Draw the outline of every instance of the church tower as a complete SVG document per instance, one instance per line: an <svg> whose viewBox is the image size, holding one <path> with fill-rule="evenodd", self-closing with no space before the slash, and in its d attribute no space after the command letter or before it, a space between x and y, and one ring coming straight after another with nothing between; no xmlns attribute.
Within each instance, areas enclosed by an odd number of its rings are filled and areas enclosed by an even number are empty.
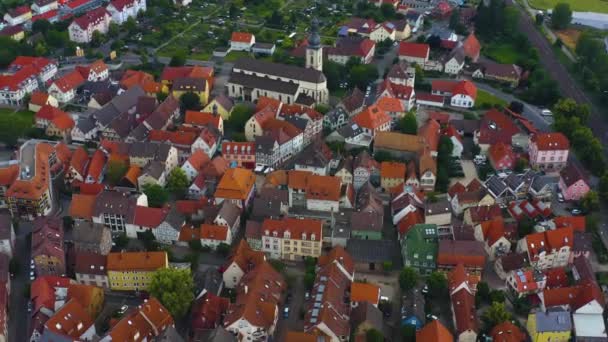
<svg viewBox="0 0 608 342"><path fill-rule="evenodd" d="M306 51L306 68L312 68L319 71L322 71L323 65L323 54L319 32L319 22L315 17L312 21L311 31L308 40L308 45Z"/></svg>

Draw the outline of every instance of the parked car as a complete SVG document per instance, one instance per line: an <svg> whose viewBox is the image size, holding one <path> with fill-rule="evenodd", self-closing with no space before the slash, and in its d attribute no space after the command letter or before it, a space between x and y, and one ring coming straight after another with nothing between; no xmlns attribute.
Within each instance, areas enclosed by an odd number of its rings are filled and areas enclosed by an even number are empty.
<svg viewBox="0 0 608 342"><path fill-rule="evenodd" d="M283 311L283 314L284 318L288 318L289 316L289 307L285 307Z"/></svg>
<svg viewBox="0 0 608 342"><path fill-rule="evenodd" d="M35 280L36 276L35 277L35 273L34 271L30 271L30 280L33 281Z"/></svg>
<svg viewBox="0 0 608 342"><path fill-rule="evenodd" d="M123 305L123 307L122 305L118 312L121 316L122 315L128 310L128 306L127 305Z"/></svg>
<svg viewBox="0 0 608 342"><path fill-rule="evenodd" d="M553 116L552 112L548 109L542 109L541 111L541 115L544 116Z"/></svg>
<svg viewBox="0 0 608 342"><path fill-rule="evenodd" d="M571 214L577 216L577 215L581 215L582 213L582 211L581 210L577 208L573 208L571 211Z"/></svg>
<svg viewBox="0 0 608 342"><path fill-rule="evenodd" d="M560 192L559 191L557 198L558 198L558 202L561 203L563 203L565 200L563 194Z"/></svg>
<svg viewBox="0 0 608 342"><path fill-rule="evenodd" d="M27 306L27 310L28 312L32 312L33 308L33 305L31 301L28 301Z"/></svg>

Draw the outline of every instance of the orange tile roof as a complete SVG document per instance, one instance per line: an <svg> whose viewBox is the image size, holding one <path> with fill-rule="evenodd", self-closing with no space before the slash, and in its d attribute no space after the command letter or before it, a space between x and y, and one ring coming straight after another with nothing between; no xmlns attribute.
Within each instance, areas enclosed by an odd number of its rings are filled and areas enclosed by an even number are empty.
<svg viewBox="0 0 608 342"><path fill-rule="evenodd" d="M561 228L570 226L575 230L581 232L585 232L586 228L586 216L558 216L553 219L554 225L555 223L556 228Z"/></svg>
<svg viewBox="0 0 608 342"><path fill-rule="evenodd" d="M194 240L200 240L200 230L202 229L192 226L194 225L185 224L180 230L178 241L188 242Z"/></svg>
<svg viewBox="0 0 608 342"><path fill-rule="evenodd" d="M54 81L53 84L55 84L60 91L64 93L76 88L86 81L78 71L75 70L71 72Z"/></svg>
<svg viewBox="0 0 608 342"><path fill-rule="evenodd" d="M1 168L0 171L0 185L5 186L12 184L16 179L18 175L19 171L19 167L16 163L5 168Z"/></svg>
<svg viewBox="0 0 608 342"><path fill-rule="evenodd" d="M233 32L231 36L231 41L238 42L247 43L251 42L253 38L253 34L246 32Z"/></svg>
<svg viewBox="0 0 608 342"><path fill-rule="evenodd" d="M549 247L558 250L565 246L573 247L573 227L565 227L560 229L550 230L545 232L546 240Z"/></svg>
<svg viewBox="0 0 608 342"><path fill-rule="evenodd" d="M235 263L239 266L239 268L245 272L249 271L253 267L263 263L266 259L264 252L253 250L246 241L245 239L241 239L241 240L234 251L230 258L229 257L228 265Z"/></svg>
<svg viewBox="0 0 608 342"><path fill-rule="evenodd" d="M206 164L210 162L210 158L208 156L203 150L198 149L193 153L191 155L187 161L192 167L198 171L200 171Z"/></svg>
<svg viewBox="0 0 608 342"><path fill-rule="evenodd" d="M71 116L67 114L61 114L63 115L59 115L52 119L52 124L60 130L64 131L66 130L70 130L74 127L75 123Z"/></svg>
<svg viewBox="0 0 608 342"><path fill-rule="evenodd" d="M145 84L144 82L143 88L144 92L151 94L154 93L158 93L160 92L162 88L162 84L158 82L146 82Z"/></svg>
<svg viewBox="0 0 608 342"><path fill-rule="evenodd" d="M381 178L394 178L405 179L406 170L406 166L404 163L396 162L382 162L380 166L380 172Z"/></svg>
<svg viewBox="0 0 608 342"><path fill-rule="evenodd" d="M519 327L508 321L506 321L497 325L491 330L490 335L494 342L522 342L527 341L526 334L521 331Z"/></svg>
<svg viewBox="0 0 608 342"><path fill-rule="evenodd" d="M173 81L178 78L206 78L211 85L211 79L214 73L214 69L212 67L188 66L172 67L168 66L163 69L161 80L168 81Z"/></svg>
<svg viewBox="0 0 608 342"><path fill-rule="evenodd" d="M374 130L390 122L392 118L376 105L373 105L366 108L360 113L353 117L353 121L361 127L366 128L370 130Z"/></svg>
<svg viewBox="0 0 608 342"><path fill-rule="evenodd" d="M268 108L272 110L276 113L282 105L281 101L269 97L263 96L258 98L258 101L256 105L256 112L258 112L266 108Z"/></svg>
<svg viewBox="0 0 608 342"><path fill-rule="evenodd" d="M200 227L200 239L205 239L222 241L226 241L228 234L228 227L220 225L208 224L202 224Z"/></svg>
<svg viewBox="0 0 608 342"><path fill-rule="evenodd" d="M92 318L86 311L83 306L76 300L70 300L63 306L51 317L45 322L45 329L46 329L60 335L72 338L77 339L86 332L93 323L94 323Z"/></svg>
<svg viewBox="0 0 608 342"><path fill-rule="evenodd" d="M135 270L146 271L153 271L162 268L168 267L167 253L163 251L159 252L120 252L107 254L107 267L108 271L131 271Z"/></svg>
<svg viewBox="0 0 608 342"><path fill-rule="evenodd" d="M146 300L143 304L139 306L139 313L145 316L148 323L152 326L154 331L162 332L168 327L173 325L174 323L173 319L168 310L160 303L158 299L151 297L150 299Z"/></svg>
<svg viewBox="0 0 608 342"><path fill-rule="evenodd" d="M123 178L127 180L132 184L136 186L137 186L138 182L138 178L141 174L141 168L135 165L131 165Z"/></svg>
<svg viewBox="0 0 608 342"><path fill-rule="evenodd" d="M308 171L293 170L289 171L288 170L288 175L287 183L289 188L295 189L299 189L303 190L305 189L307 185L307 181L308 177L312 175L312 173Z"/></svg>
<svg viewBox="0 0 608 342"><path fill-rule="evenodd" d="M294 342L322 342L324 341L319 341L319 336L317 335L307 333L303 332L292 331L288 331L285 338L285 341Z"/></svg>
<svg viewBox="0 0 608 342"><path fill-rule="evenodd" d="M152 337L157 336L169 327L174 325L173 319L167 310L156 298L152 297L139 306L137 311L123 318L108 332L107 336L112 338L112 341L135 341L152 340Z"/></svg>
<svg viewBox="0 0 608 342"><path fill-rule="evenodd" d="M137 84L143 88L145 84L154 83L154 77L150 74L142 71L132 70L126 70L122 77L120 81L120 86L125 89L129 89Z"/></svg>
<svg viewBox="0 0 608 342"><path fill-rule="evenodd" d="M430 171L435 175L437 175L437 163L435 159L431 156L430 151L431 150L426 149L424 149L423 153L420 155L419 160L419 168L421 176L424 172L429 171Z"/></svg>
<svg viewBox="0 0 608 342"><path fill-rule="evenodd" d="M90 176L97 182L100 178L102 172L106 164L106 157L104 153L100 150L96 150L92 157L88 167L87 173L87 177Z"/></svg>
<svg viewBox="0 0 608 342"><path fill-rule="evenodd" d="M440 137L440 124L436 121L430 118L424 125L419 128L418 135L419 136L423 137L428 147L432 151L437 151L439 143Z"/></svg>
<svg viewBox="0 0 608 342"><path fill-rule="evenodd" d="M36 91L31 94L30 103L36 105L41 106L45 105L50 95L44 92Z"/></svg>
<svg viewBox="0 0 608 342"><path fill-rule="evenodd" d="M67 115L67 113L66 113L60 109L52 106L51 105L43 104L36 114L35 115L35 119L37 120L41 119L42 120L47 120L51 121L52 120L56 117L62 115Z"/></svg>
<svg viewBox="0 0 608 342"><path fill-rule="evenodd" d="M77 148L74 152L71 159L70 164L70 166L82 176L84 176L86 167L88 163L89 159L88 153L86 149L84 148Z"/></svg>
<svg viewBox="0 0 608 342"><path fill-rule="evenodd" d="M463 45L463 49L465 53L466 56L474 59L478 57L481 49L481 45L480 43L474 34L475 33L472 33L464 40Z"/></svg>
<svg viewBox="0 0 608 342"><path fill-rule="evenodd" d="M445 326L441 324L439 320L434 320L424 326L423 328L416 332L416 341L433 342L453 342L454 338L450 332Z"/></svg>
<svg viewBox="0 0 608 342"><path fill-rule="evenodd" d="M40 143L35 144L35 168L34 175L28 180L17 179L12 184L6 193L6 197L8 198L12 197L22 199L38 200L48 189L49 163L49 158L54 149L52 146L47 143Z"/></svg>
<svg viewBox="0 0 608 342"><path fill-rule="evenodd" d="M452 96L461 94L470 96L473 100L475 100L477 96L477 87L471 82L467 80L462 80L455 85L452 91Z"/></svg>
<svg viewBox="0 0 608 342"><path fill-rule="evenodd" d="M379 302L380 292L380 287L371 283L367 283L353 282L351 285L351 294L350 294L352 302L359 302L366 301L376 306Z"/></svg>
<svg viewBox="0 0 608 342"><path fill-rule="evenodd" d="M87 310L88 314L95 317L98 312L89 312L88 309L90 306L94 304L95 298L99 295L103 296L103 290L97 286L80 284L68 284L67 300L74 299L80 304L82 305L85 310Z"/></svg>
<svg viewBox="0 0 608 342"><path fill-rule="evenodd" d="M538 150L544 151L555 150L567 150L571 147L568 138L564 134L557 132L552 132L550 133L539 133L532 136L531 142L537 146Z"/></svg>
<svg viewBox="0 0 608 342"><path fill-rule="evenodd" d="M250 193L255 184L255 176L251 170L240 168L231 168L233 169L228 169L222 177L217 187L215 194L215 198L221 198L245 200Z"/></svg>
<svg viewBox="0 0 608 342"><path fill-rule="evenodd" d="M93 216L94 209L97 195L73 194L72 199L70 203L70 216L78 218L89 219Z"/></svg>
<svg viewBox="0 0 608 342"><path fill-rule="evenodd" d="M270 235L271 237L275 231L278 236L283 237L285 232L290 232L290 239L297 240L305 240L303 236L306 236L306 240L311 240L313 233L315 236L315 240L320 242L322 235L323 221L312 219L284 218L279 220L277 219L270 219L268 218L263 221L261 228L265 235ZM267 230L269 234L265 234Z"/></svg>
<svg viewBox="0 0 608 342"><path fill-rule="evenodd" d="M348 252L341 246L335 246L329 253L325 255L321 255L318 259L318 264L320 268L323 268L331 263L337 262L341 264L348 273L354 274L354 262L352 258Z"/></svg>
<svg viewBox="0 0 608 342"><path fill-rule="evenodd" d="M219 127L222 119L220 115L215 115L212 113L195 111L191 110L187 110L185 114L184 124L188 125L201 126L205 126L211 123L215 127Z"/></svg>
<svg viewBox="0 0 608 342"><path fill-rule="evenodd" d="M341 180L339 177L329 176L323 176L313 174L307 177L306 192L306 200L318 200L339 201L341 193Z"/></svg>
<svg viewBox="0 0 608 342"><path fill-rule="evenodd" d="M153 130L149 132L148 139L151 141L167 141L171 143L176 145L191 146L197 138L197 133L194 131L185 131L181 130L175 131L157 130Z"/></svg>
<svg viewBox="0 0 608 342"><path fill-rule="evenodd" d="M386 112L405 112L405 108L403 104L400 99L389 97L384 96L377 101L376 104L380 109Z"/></svg>

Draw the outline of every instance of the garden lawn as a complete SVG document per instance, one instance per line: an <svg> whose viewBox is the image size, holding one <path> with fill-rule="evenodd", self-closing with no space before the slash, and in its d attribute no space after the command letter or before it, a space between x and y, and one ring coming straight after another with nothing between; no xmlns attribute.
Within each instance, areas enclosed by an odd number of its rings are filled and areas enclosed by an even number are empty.
<svg viewBox="0 0 608 342"><path fill-rule="evenodd" d="M515 64L519 56L518 51L514 49L512 45L503 43L499 44L492 43L485 46L482 52L482 54L495 61L499 63L506 64Z"/></svg>
<svg viewBox="0 0 608 342"><path fill-rule="evenodd" d="M539 9L553 9L557 3L568 3L573 11L586 11L595 12L608 13L608 2L604 0L528 0L531 7Z"/></svg>
<svg viewBox="0 0 608 342"><path fill-rule="evenodd" d="M477 93L477 97L475 103L475 108L494 107L495 105L499 105L504 107L507 106L507 102L485 91L481 90L478 89Z"/></svg>
<svg viewBox="0 0 608 342"><path fill-rule="evenodd" d="M17 138L25 136L26 131L34 125L34 113L29 111L18 111L16 112L12 109L0 108L0 141L6 143L16 143Z"/></svg>
<svg viewBox="0 0 608 342"><path fill-rule="evenodd" d="M224 59L225 62L233 62L241 58L246 57L251 57L251 54L245 51L231 51Z"/></svg>

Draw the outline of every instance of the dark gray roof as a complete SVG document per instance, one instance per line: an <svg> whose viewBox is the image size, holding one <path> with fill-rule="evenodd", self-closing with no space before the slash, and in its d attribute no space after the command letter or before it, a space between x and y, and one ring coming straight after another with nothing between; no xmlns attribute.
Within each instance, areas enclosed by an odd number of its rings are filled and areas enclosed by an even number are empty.
<svg viewBox="0 0 608 342"><path fill-rule="evenodd" d="M137 105L138 98L146 94L140 86L136 85L120 95L116 96L108 103L92 115L103 127L108 125L119 115L128 111Z"/></svg>
<svg viewBox="0 0 608 342"><path fill-rule="evenodd" d="M142 175L148 175L157 180L160 178L165 170L165 165L161 162L156 160L152 160L145 166L143 170Z"/></svg>
<svg viewBox="0 0 608 342"><path fill-rule="evenodd" d="M273 152L276 141L277 142L275 138L274 138L270 135L265 135L261 136L256 136L255 139L255 145L256 153L269 154Z"/></svg>
<svg viewBox="0 0 608 342"><path fill-rule="evenodd" d="M228 111L231 111L234 105L233 101L227 96L225 94L221 93L213 99Z"/></svg>
<svg viewBox="0 0 608 342"><path fill-rule="evenodd" d="M545 186L557 184L559 181L559 177L557 176L543 175L537 175L533 180L531 184L531 188L535 191L538 192L542 190Z"/></svg>
<svg viewBox="0 0 608 342"><path fill-rule="evenodd" d="M215 295L219 295L223 280L222 275L217 269L216 267L207 267L203 270L199 269L194 276L194 280L197 294L200 294L204 290L211 293Z"/></svg>
<svg viewBox="0 0 608 342"><path fill-rule="evenodd" d="M173 82L172 90L185 91L198 91L196 92L204 91L206 88L207 81L203 78L183 77L179 77L181 78L176 78Z"/></svg>
<svg viewBox="0 0 608 342"><path fill-rule="evenodd" d="M193 342L236 342L237 340L235 336L228 332L227 332L223 327L219 326L213 330L200 331L196 333L194 339L193 337Z"/></svg>
<svg viewBox="0 0 608 342"><path fill-rule="evenodd" d="M378 263L386 261L392 261L399 257L398 242L394 240L370 240L352 239L352 238L348 240L346 249L356 262L367 263Z"/></svg>
<svg viewBox="0 0 608 342"><path fill-rule="evenodd" d="M278 189L269 187L267 188L262 188L260 192L259 197L266 200L272 200L287 204L289 200L289 194L288 190Z"/></svg>
<svg viewBox="0 0 608 342"><path fill-rule="evenodd" d="M494 197L500 197L508 188L504 181L494 174L493 176L492 176L486 180L485 185L486 187L491 193Z"/></svg>
<svg viewBox="0 0 608 342"><path fill-rule="evenodd" d="M164 220L166 222L172 227L177 230L181 230L181 228L185 222L185 219L183 215L178 211L176 206L172 206Z"/></svg>
<svg viewBox="0 0 608 342"><path fill-rule="evenodd" d="M450 123L452 125L459 131L461 131L466 134L472 134L477 130L479 129L480 125L480 120L464 119L462 120L451 120Z"/></svg>
<svg viewBox="0 0 608 342"><path fill-rule="evenodd" d="M183 342L185 341L178 333L174 326L169 326L157 336L154 340L154 341L159 342Z"/></svg>
<svg viewBox="0 0 608 342"><path fill-rule="evenodd" d="M271 79L267 77L260 77L252 75L247 75L243 73L236 72L232 72L229 79L229 83L237 84L247 88L261 89L275 92L279 92L285 94L294 95L298 92L299 85L293 82L286 82L284 81Z"/></svg>
<svg viewBox="0 0 608 342"><path fill-rule="evenodd" d="M136 198L132 196L127 192L104 190L97 197L94 209L94 216L101 216L103 213L126 216L127 222L132 222L134 217L134 213L136 205Z"/></svg>
<svg viewBox="0 0 608 342"><path fill-rule="evenodd" d="M413 11L408 11L405 16L405 17L408 21L413 22L417 21L418 19L421 15L420 13Z"/></svg>
<svg viewBox="0 0 608 342"><path fill-rule="evenodd" d="M515 253L510 253L500 258L502 265L503 270L506 272L522 268L527 264L526 254L524 253L519 254Z"/></svg>
<svg viewBox="0 0 608 342"><path fill-rule="evenodd" d="M76 126L81 132L85 134L93 130L96 126L95 121L93 118L89 117L80 117L77 122Z"/></svg>
<svg viewBox="0 0 608 342"><path fill-rule="evenodd" d="M504 179L504 183L508 186L508 188L514 191L521 187L524 183L523 177L520 176L514 173L511 173L508 177Z"/></svg>
<svg viewBox="0 0 608 342"><path fill-rule="evenodd" d="M161 129L166 126L171 117L172 114L177 112L180 106L179 102L176 98L172 96L168 96L154 111L144 122L154 129Z"/></svg>
<svg viewBox="0 0 608 342"><path fill-rule="evenodd" d="M315 99L312 97L303 93L300 93L297 98L296 97L295 103L300 104L311 107L312 106L315 104Z"/></svg>
<svg viewBox="0 0 608 342"><path fill-rule="evenodd" d="M137 113L141 115L146 116L152 113L156 108L157 104L157 100L155 97L147 96L141 96L140 98L139 96L136 106L136 113Z"/></svg>
<svg viewBox="0 0 608 342"><path fill-rule="evenodd" d="M348 112L352 112L359 108L363 107L365 100L365 96L362 91L355 87L351 93L346 97L341 102L344 107Z"/></svg>
<svg viewBox="0 0 608 342"><path fill-rule="evenodd" d="M275 44L269 43L262 43L256 42L253 46L252 48L254 49L258 49L271 50L274 46L275 48Z"/></svg>
<svg viewBox="0 0 608 342"><path fill-rule="evenodd" d="M218 216L220 216L225 219L230 227L232 227L236 221L240 216L241 212L240 208L231 202L229 201L223 201L219 213L218 211Z"/></svg>
<svg viewBox="0 0 608 342"><path fill-rule="evenodd" d="M345 138L350 138L358 136L364 133L363 129L361 127L354 123L347 123L346 125L336 130L340 135L341 136Z"/></svg>
<svg viewBox="0 0 608 342"><path fill-rule="evenodd" d="M0 213L0 239L5 240L9 239L11 238L12 226L12 219L9 213L8 213L2 212L4 213Z"/></svg>
<svg viewBox="0 0 608 342"><path fill-rule="evenodd" d="M428 215L433 215L444 214L450 212L451 212L451 206L450 202L446 199L445 199L432 203L434 202L427 202L425 205L425 214Z"/></svg>
<svg viewBox="0 0 608 342"><path fill-rule="evenodd" d="M383 323L383 315L381 311L376 307L372 304L368 302L360 302L351 312L351 320L354 326L354 327L358 327L361 323L367 322L373 328L380 332L384 332Z"/></svg>
<svg viewBox="0 0 608 342"><path fill-rule="evenodd" d="M124 138L128 136L131 131L132 126L132 122L130 122L132 117L130 114L125 112L116 118L110 123L110 127L114 130L119 137Z"/></svg>
<svg viewBox="0 0 608 342"><path fill-rule="evenodd" d="M382 232L383 226L383 216L375 212L371 211L365 211L367 212L360 211L356 211L351 214L351 231L369 231Z"/></svg>
<svg viewBox="0 0 608 342"><path fill-rule="evenodd" d="M132 139L132 141L141 141L145 140L148 135L149 131L146 126L142 123L135 127L130 133L127 139Z"/></svg>
<svg viewBox="0 0 608 342"><path fill-rule="evenodd" d="M255 198L253 202L252 217L259 218L263 219L269 217L279 217L281 214L281 203L278 201L268 200L260 198Z"/></svg>
<svg viewBox="0 0 608 342"><path fill-rule="evenodd" d="M324 119L325 120L330 122L337 121L342 117L347 118L348 118L348 115L344 109L345 108L340 107L336 107L325 114Z"/></svg>
<svg viewBox="0 0 608 342"><path fill-rule="evenodd" d="M305 118L293 115L289 115L284 118L285 121L290 123L301 130L304 131L309 122L309 120L305 119Z"/></svg>
<svg viewBox="0 0 608 342"><path fill-rule="evenodd" d="M591 251L592 249L592 242L593 238L591 234L587 232L582 232L576 231L574 232L573 241L573 246L572 248L574 252L582 252Z"/></svg>
<svg viewBox="0 0 608 342"><path fill-rule="evenodd" d="M248 239L253 239L260 240L262 235L261 232L261 222L260 222L253 220L247 220L246 225L245 234L245 238Z"/></svg>
<svg viewBox="0 0 608 342"><path fill-rule="evenodd" d="M413 77L415 76L410 72L415 72L415 69L411 68L408 63L397 63L391 68L387 76L389 78L403 79L407 79Z"/></svg>
<svg viewBox="0 0 608 342"><path fill-rule="evenodd" d="M310 68L305 68L297 66L275 63L249 58L242 58L237 60L234 66L234 69L238 69L250 71L262 74L273 75L288 79L298 80L313 83L321 83L326 81L324 74L320 71Z"/></svg>
<svg viewBox="0 0 608 342"><path fill-rule="evenodd" d="M316 167L321 167L326 166L329 162L324 154L318 150L316 144L312 144L306 148L306 149L296 156L295 163L297 165L302 165Z"/></svg>
<svg viewBox="0 0 608 342"><path fill-rule="evenodd" d="M572 323L571 316L570 312L564 309L559 307L554 307L556 308L551 308L546 311L540 311L536 312L536 319L537 331L542 333L543 332L568 331L572 330Z"/></svg>
<svg viewBox="0 0 608 342"><path fill-rule="evenodd" d="M103 237L104 231L109 231L110 228L107 227L102 224L94 223L87 221L79 221L81 220L75 222L72 234L72 238L75 243L100 243Z"/></svg>

